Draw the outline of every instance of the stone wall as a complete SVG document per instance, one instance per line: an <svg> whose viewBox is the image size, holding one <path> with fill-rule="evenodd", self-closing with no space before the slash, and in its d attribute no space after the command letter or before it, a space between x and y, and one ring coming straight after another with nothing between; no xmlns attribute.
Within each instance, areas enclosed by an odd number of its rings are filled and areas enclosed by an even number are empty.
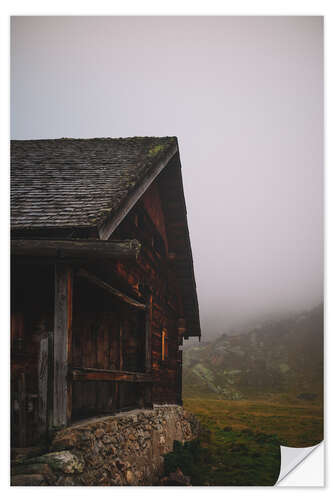
<svg viewBox="0 0 333 500"><path fill-rule="evenodd" d="M11 484L16 485L129 485L154 485L163 473L163 455L173 450L174 439L182 442L191 440L198 436L199 424L193 415L185 411L180 405L161 405L149 410L137 410L87 421L74 425L56 433L47 453L30 458L17 454L13 462Z"/></svg>

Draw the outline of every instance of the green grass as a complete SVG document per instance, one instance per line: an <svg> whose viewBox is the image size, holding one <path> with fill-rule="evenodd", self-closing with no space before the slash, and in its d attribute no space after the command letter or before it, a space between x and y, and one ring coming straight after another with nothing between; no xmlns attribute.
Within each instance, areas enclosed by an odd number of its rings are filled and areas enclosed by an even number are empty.
<svg viewBox="0 0 333 500"><path fill-rule="evenodd" d="M237 431L230 427L222 429L213 426L209 428L205 425L199 439L185 443L182 447L181 443L175 443L174 451L165 457L165 469L166 473L174 471L179 467L185 475L190 476L192 486L269 486L274 485L278 477L280 468L280 447L276 437L260 433L253 433L249 430Z"/></svg>
<svg viewBox="0 0 333 500"><path fill-rule="evenodd" d="M267 395L263 399L235 401L193 398L184 400L185 408L195 414L201 422L202 430L199 439L183 444L175 442L174 451L165 456L165 473L173 472L179 467L185 475L190 476L192 485L197 486L209 485L214 486L270 486L276 483L280 470L280 445L299 447L311 446L321 441L323 437L323 409L321 403L299 401L291 395Z"/></svg>
<svg viewBox="0 0 333 500"><path fill-rule="evenodd" d="M205 399L184 399L184 408L198 416L199 420L210 428L212 425L221 428L230 425L235 429L240 430L248 428L255 432L260 432L277 435L281 445L293 447L306 447L315 445L323 439L323 407L321 402L304 402L287 395L278 395L270 396L268 394L266 398L253 400L240 400L236 401Z"/></svg>

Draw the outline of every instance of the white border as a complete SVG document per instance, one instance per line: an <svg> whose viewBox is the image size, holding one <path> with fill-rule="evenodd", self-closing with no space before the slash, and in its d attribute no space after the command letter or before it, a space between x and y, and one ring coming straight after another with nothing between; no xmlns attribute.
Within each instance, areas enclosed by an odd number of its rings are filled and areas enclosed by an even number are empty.
<svg viewBox="0 0 333 500"><path fill-rule="evenodd" d="M329 226L333 213L333 197L328 194L333 193L332 178L328 166L332 157L329 153L331 149L328 138L333 137L331 122L329 113L331 100L328 90L333 88L332 69L332 0L220 0L190 1L176 0L154 1L150 0L94 1L95 2L62 0L55 2L47 2L39 0L19 1L4 1L1 6L0 42L1 58L1 91L0 95L1 123L1 190L2 256L2 283L1 294L2 330L0 351L2 372L0 377L2 400L1 425L1 442L0 484L7 496L46 496L55 497L61 495L75 497L91 496L95 492L88 488L23 488L9 488L8 481L9 411L8 412L9 390L8 362L9 358L8 338L9 324L9 302L8 298L9 282L9 225L8 167L9 151L8 143L9 135L9 15L191 15L325 15L325 75L326 97L326 182L325 186L326 198L326 255L333 255L332 231ZM191 498L204 494L227 497L243 493L248 500L266 497L268 493L273 495L283 493L284 497L301 495L303 499L314 494L327 494L330 486L325 489L318 490L308 489L266 488L186 488L174 490L167 488L118 488L111 491L107 488L99 488L95 491L98 496L111 495L118 499L128 495L151 497L168 497L172 494L191 495ZM330 311L332 296L330 284L332 280L332 266L327 258L325 275L326 303L325 324L326 322L325 355L326 360L333 358L329 353L330 345L328 332L332 333L332 315ZM325 422L329 422L330 401L326 399ZM332 363L325 363L328 372ZM326 373L325 381L328 382L329 378ZM326 459L326 471L329 466Z"/></svg>

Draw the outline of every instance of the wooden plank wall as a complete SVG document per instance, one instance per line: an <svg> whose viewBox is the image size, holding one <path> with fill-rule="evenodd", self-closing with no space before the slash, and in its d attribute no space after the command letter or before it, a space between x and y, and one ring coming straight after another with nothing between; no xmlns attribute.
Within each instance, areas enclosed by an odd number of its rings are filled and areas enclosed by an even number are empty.
<svg viewBox="0 0 333 500"><path fill-rule="evenodd" d="M144 321L144 313L118 301L104 291L81 279L76 279L74 290L73 343L73 352L72 367L94 368L110 370L120 370L138 372L144 372L144 345L143 341ZM137 384L114 382L91 381L87 382L75 381L73 385L73 418L77 419L92 415L114 412L121 407L129 407L138 406L138 389Z"/></svg>
<svg viewBox="0 0 333 500"><path fill-rule="evenodd" d="M118 278L131 287L132 294L144 298L144 289L148 287L152 290L151 335L151 360L149 360L154 378L152 398L153 403L176 403L181 399L179 382L179 357L178 353L179 341L177 323L182 314L182 305L179 290L177 286L177 278L167 259L167 245L164 218L161 202L157 202L158 192L158 184L154 183L147 191L124 220L113 235L114 238L135 237L142 243L142 250L136 263L122 262L117 262L117 270ZM165 362L161 362L162 345L162 329L167 330L168 342L168 358Z"/></svg>
<svg viewBox="0 0 333 500"><path fill-rule="evenodd" d="M47 373L45 369L46 341L49 333L53 328L54 283L52 266L34 263L29 260L20 258L12 260L11 275L11 444L15 447L25 447L46 439L46 407Z"/></svg>

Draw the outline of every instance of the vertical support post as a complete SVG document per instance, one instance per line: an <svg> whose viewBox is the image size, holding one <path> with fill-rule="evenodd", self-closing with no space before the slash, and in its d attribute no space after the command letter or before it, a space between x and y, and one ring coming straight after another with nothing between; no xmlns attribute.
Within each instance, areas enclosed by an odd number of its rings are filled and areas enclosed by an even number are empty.
<svg viewBox="0 0 333 500"><path fill-rule="evenodd" d="M40 346L38 364L38 425L39 437L43 439L47 434L47 414L48 410L47 406L48 386L48 355L49 351L48 346L48 336L44 335L40 341Z"/></svg>
<svg viewBox="0 0 333 500"><path fill-rule="evenodd" d="M48 331L48 365L47 372L48 370L47 387L47 440L50 440L50 432L52 428L53 424L53 386L54 374L53 376L54 370L54 358L53 360L54 352L54 331Z"/></svg>
<svg viewBox="0 0 333 500"><path fill-rule="evenodd" d="M151 357L152 355L151 342L152 334L151 330L152 320L152 296L151 292L150 292L146 302L146 311L145 334L145 372L151 372L152 361Z"/></svg>
<svg viewBox="0 0 333 500"><path fill-rule="evenodd" d="M145 333L145 372L151 372L152 366L152 318L153 306L152 308L153 300L153 296L150 290L146 303L146 310ZM152 408L152 384L150 383L145 384L144 397L145 402L144 403L145 407Z"/></svg>
<svg viewBox="0 0 333 500"><path fill-rule="evenodd" d="M71 359L72 331L72 269L66 264L60 263L56 263L55 268L55 298L54 321L53 358L54 359L53 388L53 419L52 426L55 428L66 426L70 421L71 417L72 393L72 386L68 376L68 370Z"/></svg>

